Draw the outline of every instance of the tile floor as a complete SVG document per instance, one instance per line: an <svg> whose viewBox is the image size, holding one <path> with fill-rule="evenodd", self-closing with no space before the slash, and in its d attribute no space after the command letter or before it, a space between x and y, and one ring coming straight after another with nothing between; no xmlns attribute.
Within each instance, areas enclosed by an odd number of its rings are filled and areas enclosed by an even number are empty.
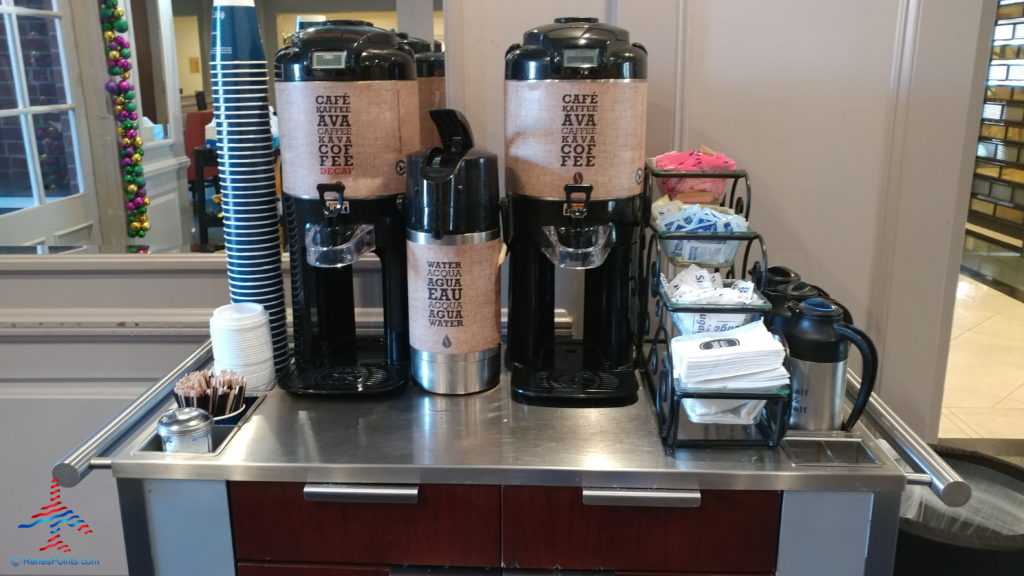
<svg viewBox="0 0 1024 576"><path fill-rule="evenodd" d="M1024 439L1024 304L961 274L958 287L939 433L939 438L1007 438Z"/></svg>
<svg viewBox="0 0 1024 576"><path fill-rule="evenodd" d="M970 277L978 279L985 278L999 286L1001 291L1016 297L1020 300L1024 300L1024 259L1020 255L1021 241L994 232L981 229L968 224L968 235L965 236L961 264ZM971 233L983 231L986 237L980 237Z"/></svg>

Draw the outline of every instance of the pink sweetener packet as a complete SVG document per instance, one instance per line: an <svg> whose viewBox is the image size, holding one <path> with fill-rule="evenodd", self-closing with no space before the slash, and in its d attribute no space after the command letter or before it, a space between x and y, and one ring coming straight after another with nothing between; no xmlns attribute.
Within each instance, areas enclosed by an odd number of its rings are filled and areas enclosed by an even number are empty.
<svg viewBox="0 0 1024 576"><path fill-rule="evenodd" d="M655 157L654 162L656 168L666 170L711 171L734 170L736 166L735 161L724 154L702 146L701 148L681 152L675 151L668 152ZM704 204L719 203L725 189L725 180L720 178L659 178L658 180L666 194L672 199L687 203Z"/></svg>

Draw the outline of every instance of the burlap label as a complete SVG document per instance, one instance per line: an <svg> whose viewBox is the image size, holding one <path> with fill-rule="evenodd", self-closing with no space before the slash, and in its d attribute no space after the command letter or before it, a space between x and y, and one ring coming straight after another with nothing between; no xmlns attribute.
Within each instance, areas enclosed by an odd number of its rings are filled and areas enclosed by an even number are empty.
<svg viewBox="0 0 1024 576"><path fill-rule="evenodd" d="M640 193L643 179L647 92L646 81L505 81L506 117L506 183L508 191L539 198L565 200L564 188L566 184L589 184L593 186L592 200L627 197Z"/></svg>
<svg viewBox="0 0 1024 576"><path fill-rule="evenodd" d="M405 188L406 156L417 149L420 139L417 82L405 81L329 82L279 82L275 83L282 167L283 191L294 196L317 197L317 183L342 182L345 186L345 197L362 198L404 193Z"/></svg>
<svg viewBox="0 0 1024 576"><path fill-rule="evenodd" d="M410 345L420 351L444 354L462 354L490 349L500 344L500 289L499 256L502 244L500 238L485 242L455 246L427 245L407 242Z"/></svg>
<svg viewBox="0 0 1024 576"><path fill-rule="evenodd" d="M421 138L420 147L425 149L437 146L441 144L435 125L429 115L429 109L446 107L445 77L418 78L419 97L420 131Z"/></svg>

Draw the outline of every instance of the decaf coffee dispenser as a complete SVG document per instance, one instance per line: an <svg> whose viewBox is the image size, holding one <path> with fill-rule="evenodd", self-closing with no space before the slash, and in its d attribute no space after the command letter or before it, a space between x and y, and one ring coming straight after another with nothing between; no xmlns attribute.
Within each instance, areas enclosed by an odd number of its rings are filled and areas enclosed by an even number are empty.
<svg viewBox="0 0 1024 576"><path fill-rule="evenodd" d="M420 144L422 148L429 148L442 145L429 114L430 109L444 108L446 103L445 70L445 56L440 42L410 36L406 33L398 32L401 44L413 52L416 65L419 97Z"/></svg>
<svg viewBox="0 0 1024 576"><path fill-rule="evenodd" d="M506 55L505 109L506 113L506 184L509 213L509 290L508 343L513 388L524 397L551 399L621 399L635 396L633 325L636 260L644 208L642 191L647 97L645 48L630 42L627 30L600 23L594 18L561 18L526 32L522 44L511 45ZM555 341L554 331L556 268L584 270L583 339L569 342Z"/></svg>
<svg viewBox="0 0 1024 576"><path fill-rule="evenodd" d="M432 109L429 114L443 145L410 157L406 201L410 334L413 379L427 390L444 394L460 394L481 391L497 385L500 377L500 264L503 254L499 223L498 159L497 155L474 148L469 126L462 114L450 109Z"/></svg>
<svg viewBox="0 0 1024 576"><path fill-rule="evenodd" d="M405 222L401 206L405 188L406 155L417 148L419 130L417 112L418 96L413 56L399 47L396 34L353 21L328 21L295 33L290 46L281 49L275 58L276 102L278 111L286 226L291 260L294 342L296 375L282 387L294 392L354 394L386 391L405 384L409 358L406 288ZM379 295L360 293L361 298L382 300L384 338L357 335L356 294L352 264L370 250L380 258L380 283L371 280L360 285L379 286Z"/></svg>

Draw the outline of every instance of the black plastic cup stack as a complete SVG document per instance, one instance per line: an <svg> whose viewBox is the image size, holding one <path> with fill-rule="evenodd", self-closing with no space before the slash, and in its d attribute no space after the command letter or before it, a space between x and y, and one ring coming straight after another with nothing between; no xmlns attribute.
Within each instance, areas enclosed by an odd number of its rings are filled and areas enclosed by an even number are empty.
<svg viewBox="0 0 1024 576"><path fill-rule="evenodd" d="M216 130L218 167L221 186L229 293L232 302L253 302L261 304L268 311L276 371L281 374L289 363L286 327L284 289L281 266L280 226L275 183L273 142L269 118L268 67L260 36L254 0L215 0L213 4L211 55L210 67Z"/></svg>

